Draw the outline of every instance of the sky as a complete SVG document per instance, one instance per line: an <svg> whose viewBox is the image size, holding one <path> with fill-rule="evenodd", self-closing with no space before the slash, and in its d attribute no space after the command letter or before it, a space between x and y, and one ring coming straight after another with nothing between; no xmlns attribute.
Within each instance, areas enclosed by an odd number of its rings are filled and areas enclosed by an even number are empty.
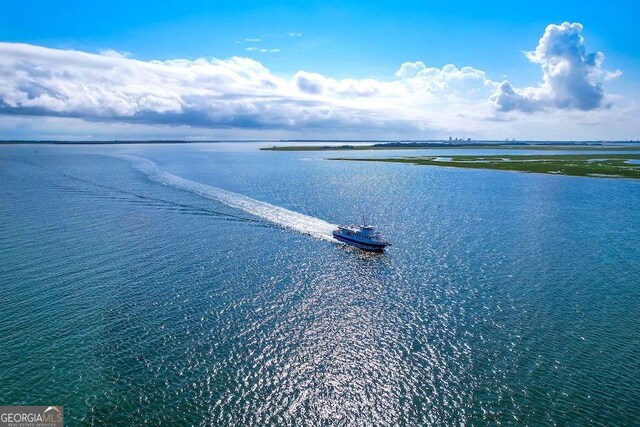
<svg viewBox="0 0 640 427"><path fill-rule="evenodd" d="M161 1L0 1L0 139L54 139L79 140L134 139L436 139L443 138L558 140L640 140L640 44L636 28L640 10L640 1L603 2L541 1L525 4L488 1L430 2L363 1L359 2Z"/></svg>

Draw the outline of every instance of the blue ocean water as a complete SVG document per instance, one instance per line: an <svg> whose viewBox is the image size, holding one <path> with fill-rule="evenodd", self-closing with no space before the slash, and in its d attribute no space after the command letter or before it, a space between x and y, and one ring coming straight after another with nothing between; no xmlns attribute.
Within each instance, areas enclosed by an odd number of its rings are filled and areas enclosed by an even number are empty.
<svg viewBox="0 0 640 427"><path fill-rule="evenodd" d="M63 405L70 425L185 425L482 425L486 424L637 425L640 421L640 181L573 177L381 163L328 161L324 152L258 152L259 143L222 144L82 146L0 146L0 400L1 404ZM330 241L333 224L357 222L363 209L394 245L383 255L367 254ZM433 155L457 154L441 149ZM383 155L407 155L401 150Z"/></svg>

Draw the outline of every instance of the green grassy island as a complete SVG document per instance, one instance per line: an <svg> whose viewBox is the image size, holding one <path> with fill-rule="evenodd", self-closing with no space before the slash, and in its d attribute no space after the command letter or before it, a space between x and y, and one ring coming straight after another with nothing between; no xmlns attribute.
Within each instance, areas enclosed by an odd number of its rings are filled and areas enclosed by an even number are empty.
<svg viewBox="0 0 640 427"><path fill-rule="evenodd" d="M393 162L432 166L485 169L578 176L613 178L629 178L640 179L640 154L595 154L563 155L493 155L488 156L476 155L402 157L394 158L332 158L328 160L357 161Z"/></svg>
<svg viewBox="0 0 640 427"><path fill-rule="evenodd" d="M264 151L351 151L384 150L427 149L503 149L512 150L516 149L533 150L574 150L578 151L595 150L640 151L640 145L630 145L623 141L580 141L554 142L546 141L512 142L485 141L467 142L417 141L419 142L390 142L356 145L349 144L317 145L273 146L260 148Z"/></svg>

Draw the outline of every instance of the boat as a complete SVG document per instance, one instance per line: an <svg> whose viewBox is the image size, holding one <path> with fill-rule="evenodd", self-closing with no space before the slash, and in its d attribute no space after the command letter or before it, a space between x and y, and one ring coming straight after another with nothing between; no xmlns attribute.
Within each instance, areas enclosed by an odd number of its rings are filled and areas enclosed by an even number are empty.
<svg viewBox="0 0 640 427"><path fill-rule="evenodd" d="M383 252L386 246L390 246L391 244L383 239L373 226L367 225L363 216L363 224L358 226L350 226L342 225L338 226L338 229L333 231L333 237L337 240L342 242L348 245L353 246L365 251L376 252Z"/></svg>

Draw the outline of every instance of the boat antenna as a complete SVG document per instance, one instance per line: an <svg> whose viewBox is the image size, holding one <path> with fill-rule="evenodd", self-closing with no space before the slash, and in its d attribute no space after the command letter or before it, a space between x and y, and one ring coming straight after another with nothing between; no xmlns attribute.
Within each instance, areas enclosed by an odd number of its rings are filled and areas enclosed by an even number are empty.
<svg viewBox="0 0 640 427"><path fill-rule="evenodd" d="M366 226L366 221L364 212L362 212L362 218L363 226Z"/></svg>

